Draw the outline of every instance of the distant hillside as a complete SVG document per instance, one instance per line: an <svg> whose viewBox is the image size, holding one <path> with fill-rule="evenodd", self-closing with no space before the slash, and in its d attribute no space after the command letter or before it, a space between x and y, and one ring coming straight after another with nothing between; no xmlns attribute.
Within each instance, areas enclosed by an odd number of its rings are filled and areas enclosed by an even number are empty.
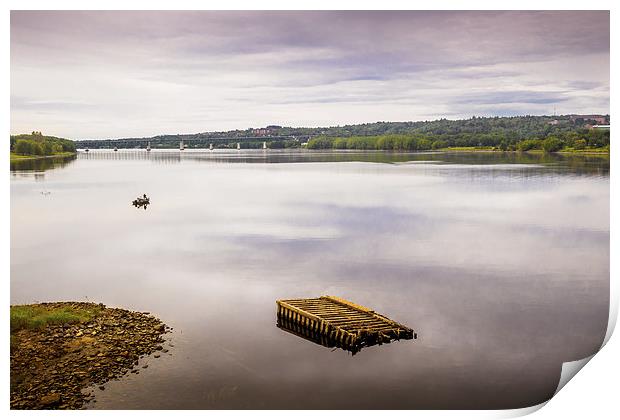
<svg viewBox="0 0 620 420"><path fill-rule="evenodd" d="M153 147L178 147L181 140L189 147L207 147L211 144L220 148L234 148L239 142L241 148L261 148L264 140L270 148L300 147L302 143L309 142L316 145L318 140L327 139L393 135L405 135L425 139L431 144L461 147L476 146L498 146L504 143L508 149L523 140L540 139L555 136L562 138L569 137L576 140L587 135L593 125L602 124L609 124L609 115L564 115L558 116L475 117L459 120L442 119L431 121L401 122L380 122L329 127L284 127L273 125L260 128L189 134L162 135L146 138L123 138L116 141L134 142L134 146L149 141ZM109 147L109 140L86 140L78 142L78 147ZM604 146L605 140L594 142ZM331 143L324 141L325 148ZM603 133L595 136L605 136Z"/></svg>
<svg viewBox="0 0 620 420"><path fill-rule="evenodd" d="M513 137L522 139L534 136L546 136L550 134L584 128L597 124L609 124L609 115L563 115L561 116L526 116L504 117L473 117L468 119L456 120L443 119L431 121L401 122L380 122L339 126L310 128L306 127L284 127L273 125L262 128L250 128L242 130L219 131L188 134L160 135L148 138L125 138L117 140L146 140L161 141L198 140L203 138L266 137L294 136L305 137L311 137L320 135L333 136L354 136L396 134L424 134L443 135L466 134L487 134L493 132L501 132Z"/></svg>
<svg viewBox="0 0 620 420"><path fill-rule="evenodd" d="M505 117L473 117L468 119L458 120L443 119L431 121L403 122L380 122L321 128L294 128L284 127L267 131L276 135L305 135L316 136L320 135L341 137L354 136L367 136L391 134L420 134L442 136L480 134L502 133L509 139L519 140L534 137L543 137L558 133L580 129L587 129L596 124L609 124L609 115L566 115L562 116L527 116Z"/></svg>
<svg viewBox="0 0 620 420"><path fill-rule="evenodd" d="M327 129L320 135L309 140L308 148L325 149L430 150L451 147L472 147L495 148L502 150L542 150L549 151L609 148L610 131L593 129L595 125L609 125L609 115L566 115L564 116L531 116L483 118L475 117L464 120L442 120L406 123L377 123L331 128ZM337 131L342 134L334 135Z"/></svg>

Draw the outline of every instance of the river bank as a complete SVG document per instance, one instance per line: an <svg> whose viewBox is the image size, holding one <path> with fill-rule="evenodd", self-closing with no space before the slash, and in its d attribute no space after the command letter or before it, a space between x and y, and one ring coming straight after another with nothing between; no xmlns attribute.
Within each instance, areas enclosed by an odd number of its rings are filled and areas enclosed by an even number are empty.
<svg viewBox="0 0 620 420"><path fill-rule="evenodd" d="M525 153L538 154L553 153L571 155L610 155L609 149L600 148L596 149L584 149L580 150L574 149L568 149L551 152L546 152L542 150L534 149L536 150L518 151L520 150L512 151L505 151L491 147L449 147L438 149L439 151L448 152L490 152L513 153Z"/></svg>
<svg viewBox="0 0 620 420"><path fill-rule="evenodd" d="M46 159L64 157L75 156L78 154L75 152L65 152L49 155L40 156L38 155L21 155L10 152L10 164L19 161L25 160L42 159Z"/></svg>
<svg viewBox="0 0 620 420"><path fill-rule="evenodd" d="M160 358L159 352L169 352L161 345L166 342L163 336L172 329L147 312L136 312L118 308L108 308L102 304L82 302L58 302L11 306L10 395L10 409L77 409L94 398L85 388L97 384L102 390L106 382L119 378L128 373L139 374L138 363L142 357L155 353L154 358Z"/></svg>

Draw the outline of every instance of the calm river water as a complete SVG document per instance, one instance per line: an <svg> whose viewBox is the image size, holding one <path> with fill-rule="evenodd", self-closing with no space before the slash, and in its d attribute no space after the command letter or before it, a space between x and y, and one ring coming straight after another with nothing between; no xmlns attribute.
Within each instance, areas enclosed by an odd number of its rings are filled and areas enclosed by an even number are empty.
<svg viewBox="0 0 620 420"><path fill-rule="evenodd" d="M285 151L99 151L81 152L75 160L25 162L11 166L11 304L80 299L152 313L174 328L162 358L146 357L149 368L98 388L92 408L204 408L519 408L548 400L558 385L562 363L591 355L600 347L607 327L609 293L609 158L520 156L508 154L415 154ZM364 349L357 355L325 348L276 328L275 299L333 294L372 308L418 331L418 339ZM131 201L146 192L152 203L146 210L131 207Z"/></svg>

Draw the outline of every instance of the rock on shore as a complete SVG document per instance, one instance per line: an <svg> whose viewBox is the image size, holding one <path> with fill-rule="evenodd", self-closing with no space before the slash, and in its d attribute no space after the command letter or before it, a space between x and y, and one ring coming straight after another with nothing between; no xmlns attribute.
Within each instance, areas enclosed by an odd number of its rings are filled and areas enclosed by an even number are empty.
<svg viewBox="0 0 620 420"><path fill-rule="evenodd" d="M40 330L23 329L14 334L10 359L11 376L10 405L11 409L73 409L80 408L93 397L81 391L91 385L103 386L107 381L121 377L134 368L141 356L162 350L163 336L171 329L150 314L115 308L108 308L101 304L75 302L38 303L51 308L71 306L76 309L97 309L97 315L88 322L74 324L50 325Z"/></svg>

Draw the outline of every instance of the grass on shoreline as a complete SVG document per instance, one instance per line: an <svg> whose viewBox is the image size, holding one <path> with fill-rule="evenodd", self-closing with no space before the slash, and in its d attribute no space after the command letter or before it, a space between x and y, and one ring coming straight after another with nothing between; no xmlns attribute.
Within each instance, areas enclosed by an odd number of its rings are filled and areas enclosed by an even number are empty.
<svg viewBox="0 0 620 420"><path fill-rule="evenodd" d="M75 155L77 153L71 152L63 152L51 155L42 156L36 155L21 155L10 152L10 162L32 159L40 159L60 157L71 156Z"/></svg>
<svg viewBox="0 0 620 420"><path fill-rule="evenodd" d="M609 155L610 153L609 148L600 148L580 149L566 148L552 153L568 154L581 155L596 154L603 155ZM485 151L498 152L503 152L496 148L490 146L488 147L449 147L437 149L441 151L452 152L456 151L477 152ZM545 153L543 150L537 149L533 149L525 151L505 151L512 153L538 153L542 154Z"/></svg>
<svg viewBox="0 0 620 420"><path fill-rule="evenodd" d="M453 146L455 147L447 147L439 149L437 150L444 151L495 151L495 148L491 146L485 147L481 147L467 146L459 147Z"/></svg>
<svg viewBox="0 0 620 420"><path fill-rule="evenodd" d="M568 148L558 151L558 153L575 154L610 154L610 149L605 147L600 148L580 149Z"/></svg>
<svg viewBox="0 0 620 420"><path fill-rule="evenodd" d="M93 310L77 309L69 305L56 305L52 306L40 305L16 305L10 307L10 328L11 334L23 329L42 329L51 324L79 323L88 321L98 314L98 310L94 309Z"/></svg>

